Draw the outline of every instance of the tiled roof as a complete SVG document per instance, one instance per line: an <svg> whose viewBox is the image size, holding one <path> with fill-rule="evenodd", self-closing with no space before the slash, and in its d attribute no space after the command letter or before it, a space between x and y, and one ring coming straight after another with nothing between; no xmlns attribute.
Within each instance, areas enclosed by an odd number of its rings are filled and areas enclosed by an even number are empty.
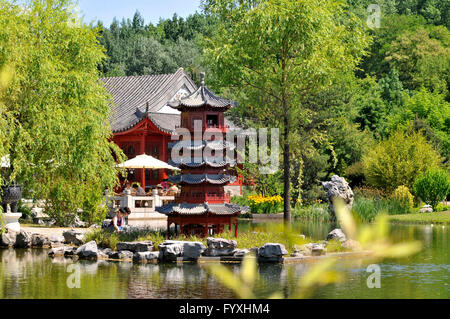
<svg viewBox="0 0 450 319"><path fill-rule="evenodd" d="M169 179L172 183L179 184L179 183L196 184L200 184L205 182L218 185L229 183L234 183L236 180L236 176L229 175L225 174L179 174L181 175L170 176Z"/></svg>
<svg viewBox="0 0 450 319"><path fill-rule="evenodd" d="M222 159L218 161L216 157L213 157L209 158L202 159L190 158L181 158L177 161L169 160L169 164L176 167L180 167L183 166L193 168L201 167L202 166L207 165L211 167L215 167L215 168L227 166L227 165L234 166L236 165L236 160L228 160Z"/></svg>
<svg viewBox="0 0 450 319"><path fill-rule="evenodd" d="M208 213L215 215L238 215L241 213L245 213L249 211L249 207L242 207L238 205L232 204L211 204L205 203L201 204L175 203L171 203L160 207L156 207L156 211L163 214L168 215L172 215L176 214L183 215L202 215Z"/></svg>
<svg viewBox="0 0 450 319"><path fill-rule="evenodd" d="M188 150L196 150L204 148L208 148L212 150L235 149L235 144L228 141L191 141L185 140L187 141L182 141L171 143L169 143L169 148L173 148L176 147L182 149L180 148L185 148Z"/></svg>
<svg viewBox="0 0 450 319"><path fill-rule="evenodd" d="M111 106L113 113L110 121L113 132L119 132L127 130L131 128L142 120L144 116L148 116L154 123L164 131L169 132L175 129L175 125L179 125L180 120L179 115L158 113L181 88L185 88L190 92L194 92L197 88L195 84L185 72L181 68L172 74L134 76L114 77L102 78L106 89L112 96L114 104ZM148 113L146 108L147 102L149 106Z"/></svg>
<svg viewBox="0 0 450 319"><path fill-rule="evenodd" d="M204 106L208 106L214 108L230 108L237 105L234 101L220 97L211 92L204 84L204 73L202 73L202 84L195 92L188 96L179 100L173 101L167 104L175 109L190 108L199 108Z"/></svg>

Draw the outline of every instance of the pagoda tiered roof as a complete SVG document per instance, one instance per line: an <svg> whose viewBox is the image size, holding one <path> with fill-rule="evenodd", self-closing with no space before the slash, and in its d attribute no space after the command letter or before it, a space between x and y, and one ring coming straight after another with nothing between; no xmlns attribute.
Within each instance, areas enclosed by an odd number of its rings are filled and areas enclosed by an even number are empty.
<svg viewBox="0 0 450 319"><path fill-rule="evenodd" d="M213 93L202 83L202 85L194 93L187 97L180 100L173 101L167 104L171 107L176 109L191 108L200 108L206 106L214 108L230 108L236 106L236 102L218 96Z"/></svg>
<svg viewBox="0 0 450 319"><path fill-rule="evenodd" d="M236 176L229 175L225 174L182 174L180 175L170 176L169 179L172 182L177 184L182 183L191 184L195 184L208 183L218 185L229 183L234 183L236 180Z"/></svg>
<svg viewBox="0 0 450 319"><path fill-rule="evenodd" d="M246 212L248 208L233 204L210 204L206 203L200 204L178 203L171 203L160 207L156 207L156 210L160 213L167 215L172 215L176 214L181 215L203 215L209 213L213 215L237 215L242 212Z"/></svg>
<svg viewBox="0 0 450 319"><path fill-rule="evenodd" d="M235 144L228 141L216 140L212 141L198 140L192 141L180 141L172 143L169 143L169 149L176 147L182 149L180 148L185 148L188 150L195 150L207 148L208 149L215 150L219 150L228 149L232 150L236 148Z"/></svg>
<svg viewBox="0 0 450 319"><path fill-rule="evenodd" d="M235 160L227 160L223 159L219 161L218 162L216 157L212 157L210 158L200 159L190 158L184 159L186 158L180 158L180 161L175 161L171 160L170 159L169 164L176 167L183 167L183 166L191 168L196 168L201 167L206 165L211 167L216 168L224 167L228 165L232 166L232 167L236 165L237 161Z"/></svg>

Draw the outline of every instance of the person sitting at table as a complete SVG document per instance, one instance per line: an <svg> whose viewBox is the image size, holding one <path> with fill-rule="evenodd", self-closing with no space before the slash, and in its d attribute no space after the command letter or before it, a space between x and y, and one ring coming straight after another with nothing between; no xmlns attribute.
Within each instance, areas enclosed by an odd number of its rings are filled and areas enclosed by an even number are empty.
<svg viewBox="0 0 450 319"><path fill-rule="evenodd" d="M138 184L134 184L133 187L135 189L136 193L135 197L136 196L145 196L146 194L145 190L139 185Z"/></svg>
<svg viewBox="0 0 450 319"><path fill-rule="evenodd" d="M131 185L128 181L125 185L125 187L122 192L123 195L127 195L131 194L132 188L131 189Z"/></svg>
<svg viewBox="0 0 450 319"><path fill-rule="evenodd" d="M180 189L176 186L177 185L172 183L169 188L168 191L168 195L171 196L176 196L174 195L178 194L179 190Z"/></svg>
<svg viewBox="0 0 450 319"><path fill-rule="evenodd" d="M163 196L165 195L163 189L162 185L160 184L158 184L157 187L158 194L159 196Z"/></svg>

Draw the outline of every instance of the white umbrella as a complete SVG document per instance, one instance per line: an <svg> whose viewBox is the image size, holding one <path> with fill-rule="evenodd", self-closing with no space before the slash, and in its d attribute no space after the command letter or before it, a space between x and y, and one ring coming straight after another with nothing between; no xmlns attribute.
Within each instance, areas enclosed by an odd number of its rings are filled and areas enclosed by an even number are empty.
<svg viewBox="0 0 450 319"><path fill-rule="evenodd" d="M134 158L123 163L116 165L120 168L137 169L160 169L181 170L178 168L170 165L151 156L143 154ZM143 182L142 180L145 189L145 176L144 172L142 176Z"/></svg>
<svg viewBox="0 0 450 319"><path fill-rule="evenodd" d="M169 165L169 164L155 158L151 156L144 154L143 154L134 158L123 163L117 165L117 167L123 168L134 169L161 169L180 170L179 168Z"/></svg>

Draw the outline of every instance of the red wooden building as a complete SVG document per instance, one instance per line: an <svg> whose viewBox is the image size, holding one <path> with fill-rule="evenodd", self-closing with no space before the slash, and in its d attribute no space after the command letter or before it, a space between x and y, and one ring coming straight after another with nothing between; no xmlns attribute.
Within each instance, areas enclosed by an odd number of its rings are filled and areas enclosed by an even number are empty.
<svg viewBox="0 0 450 319"><path fill-rule="evenodd" d="M198 88L189 76L181 68L172 74L116 77L103 78L104 85L113 98L111 125L114 135L113 140L124 152L129 159L141 154L145 153L166 162L170 160L170 151L168 147L175 129L181 125L181 112L167 105L174 102L195 92ZM138 169L129 171L128 178L129 182L138 182L142 185L145 176L145 187L146 191L168 177L166 170L147 170ZM237 177L237 181L226 187L235 195L242 194L242 179ZM233 126L232 122L224 119L227 126Z"/></svg>
<svg viewBox="0 0 450 319"><path fill-rule="evenodd" d="M227 158L227 150L234 148L234 144L226 140L224 133L229 129L225 122L224 112L231 108L235 104L231 101L214 95L204 84L204 74L202 74L202 83L200 88L190 95L179 100L171 101L168 105L181 112L181 127L190 131L190 138L173 143L169 147L178 149L175 158L171 158L171 164L181 167L181 174L169 177L170 181L181 185L181 195L176 198L176 203L172 203L156 208L157 211L168 216L168 235L170 231L170 226L175 223L175 231L187 235L198 235L206 237L211 234L223 232L228 225L230 232L233 224L236 238L238 231L238 225L237 218L243 210L247 211L247 208L230 203L230 195L225 189L225 185L236 182L236 176L230 173L230 167L236 165L236 160ZM194 134L194 127L200 128L201 134Z"/></svg>

